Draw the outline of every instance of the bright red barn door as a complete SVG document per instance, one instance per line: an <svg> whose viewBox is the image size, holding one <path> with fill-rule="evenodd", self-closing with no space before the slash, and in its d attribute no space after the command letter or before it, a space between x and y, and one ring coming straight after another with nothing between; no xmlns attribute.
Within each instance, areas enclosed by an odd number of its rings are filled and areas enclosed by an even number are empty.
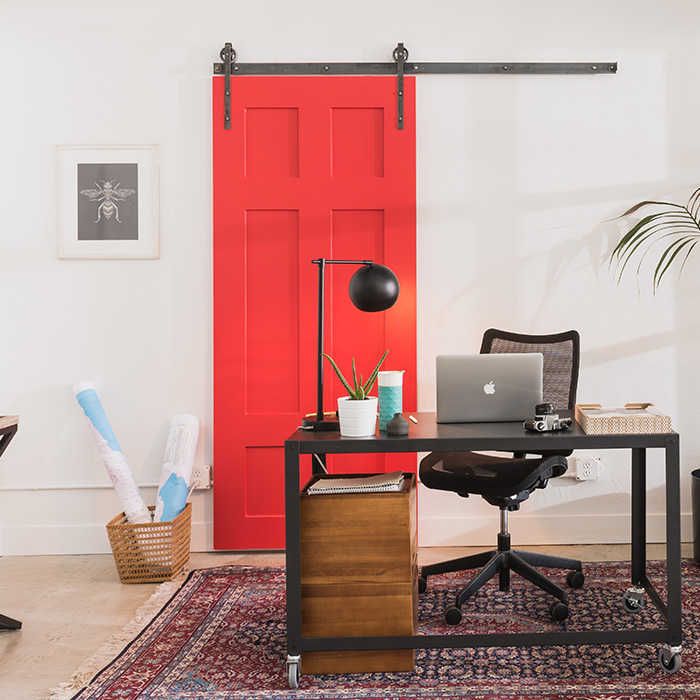
<svg viewBox="0 0 700 700"><path fill-rule="evenodd" d="M284 489L283 442L316 406L316 348L318 269L311 259L372 259L394 269L402 287L398 303L386 312L371 314L358 311L349 300L347 288L354 266L338 265L326 267L326 349L348 372L352 355L366 377L387 347L390 352L382 369L405 369L404 409L416 409L415 256L415 112L414 79L405 79L405 130L396 129L396 79L388 77L235 77L232 81L231 130L224 130L223 76L213 78L214 156L214 543L216 549L284 548ZM415 459L393 455L328 459L331 471L379 471L415 467ZM345 393L328 365L325 372L325 409L335 409L335 398ZM302 480L310 477L311 465L302 463Z"/></svg>

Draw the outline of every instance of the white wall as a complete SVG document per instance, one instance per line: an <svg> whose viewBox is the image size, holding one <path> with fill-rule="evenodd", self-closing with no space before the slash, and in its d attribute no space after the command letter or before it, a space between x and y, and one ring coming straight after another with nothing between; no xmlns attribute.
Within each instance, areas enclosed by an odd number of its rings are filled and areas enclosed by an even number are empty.
<svg viewBox="0 0 700 700"><path fill-rule="evenodd" d="M0 395L0 413L20 415L20 431L0 462L0 554L109 551L103 526L120 509L70 389L77 380L93 380L139 483L157 482L170 415L177 412L195 413L204 424L196 461L209 463L212 454L211 285L211 69L225 41L232 41L241 62L388 61L396 42L403 41L415 61L619 61L617 76L423 76L418 78L418 259L419 399L421 410L434 409L434 357L438 352L475 351L486 326L543 333L578 327L583 343L579 399L606 404L648 399L671 413L682 438L685 533L688 538L689 472L698 465L699 439L692 429L698 420L697 321L698 259L691 262L680 284L672 282L654 297L645 283L640 293L632 277L617 288L604 261L620 230L607 220L642 198L682 197L700 181L699 5L682 0L563 3L553 0L484 2L456 1L332 4L326 0L183 3L127 0L104 9L84 0L1 0L0 5L0 61L2 80L0 196L3 223L0 286L3 300ZM56 257L56 144L158 143L160 150L161 258L155 261L69 261ZM628 464L619 454L609 454L601 480L585 484L565 478L533 496L512 525L516 541L628 541ZM421 493L422 543L493 542L497 519L492 509L473 497L468 503L445 494ZM194 494L194 549L211 548L212 492ZM663 487L660 461L653 455L649 479L652 537L662 537ZM143 492L152 503L155 488Z"/></svg>

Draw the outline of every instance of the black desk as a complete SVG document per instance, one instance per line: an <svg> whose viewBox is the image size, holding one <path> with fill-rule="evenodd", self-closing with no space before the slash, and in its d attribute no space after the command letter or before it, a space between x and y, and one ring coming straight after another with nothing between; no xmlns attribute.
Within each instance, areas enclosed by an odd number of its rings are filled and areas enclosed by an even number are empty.
<svg viewBox="0 0 700 700"><path fill-rule="evenodd" d="M0 416L0 456L1 456L16 433L18 426L18 416ZM21 629L22 623L19 621L4 615L0 614L0 630L14 630Z"/></svg>
<svg viewBox="0 0 700 700"><path fill-rule="evenodd" d="M418 424L411 423L408 436L389 436L380 433L368 438L342 438L338 432L316 432L297 430L285 443L286 564L287 606L287 661L290 686L297 687L302 653L306 651L362 649L423 648L580 644L661 643L660 660L672 672L680 666L681 638L681 573L679 438L677 433L632 435L588 435L575 423L571 430L548 433L533 433L524 430L521 423L436 424L434 413L418 413ZM542 450L589 449L626 449L631 451L631 586L640 597L645 592L661 613L666 622L666 629L630 630L555 631L535 633L422 635L398 637L303 639L301 623L301 593L299 468L300 454L414 453L436 451L498 450L513 452L534 452ZM646 451L651 448L663 449L665 455L667 600L663 601L646 576Z"/></svg>

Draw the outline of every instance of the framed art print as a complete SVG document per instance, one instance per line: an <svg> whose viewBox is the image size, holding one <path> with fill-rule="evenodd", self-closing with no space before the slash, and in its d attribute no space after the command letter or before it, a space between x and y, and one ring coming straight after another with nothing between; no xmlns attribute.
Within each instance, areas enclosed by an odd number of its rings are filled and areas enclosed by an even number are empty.
<svg viewBox="0 0 700 700"><path fill-rule="evenodd" d="M158 190L157 145L59 145L59 227L58 258L69 259L158 259Z"/></svg>

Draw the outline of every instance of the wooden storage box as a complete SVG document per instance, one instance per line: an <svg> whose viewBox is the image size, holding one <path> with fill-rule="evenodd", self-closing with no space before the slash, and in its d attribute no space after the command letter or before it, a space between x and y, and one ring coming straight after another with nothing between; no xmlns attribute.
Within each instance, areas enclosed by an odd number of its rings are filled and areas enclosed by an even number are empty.
<svg viewBox="0 0 700 700"><path fill-rule="evenodd" d="M396 636L414 634L417 622L417 573L415 475L407 473L401 492L310 495L304 491L301 496L301 547L302 637ZM414 671L414 649L303 652L302 674L401 671ZM312 478L309 484L319 478L334 478L330 475Z"/></svg>

